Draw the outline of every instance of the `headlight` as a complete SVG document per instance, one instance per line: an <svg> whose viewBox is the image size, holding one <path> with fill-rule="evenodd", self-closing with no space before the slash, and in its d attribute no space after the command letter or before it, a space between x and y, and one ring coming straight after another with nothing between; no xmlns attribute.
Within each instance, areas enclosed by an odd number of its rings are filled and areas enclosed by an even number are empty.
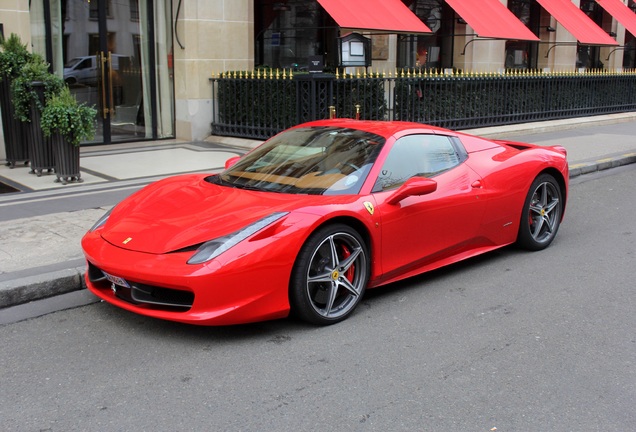
<svg viewBox="0 0 636 432"><path fill-rule="evenodd" d="M94 231L106 223L112 211L112 207L111 209L107 211L104 215L100 217L97 221L89 230L89 232L93 232Z"/></svg>
<svg viewBox="0 0 636 432"><path fill-rule="evenodd" d="M233 233L227 235L207 242L203 244L198 248L196 253L186 262L189 264L200 264L211 260L257 232L278 220L288 214L287 212L278 212L272 214L253 223Z"/></svg>

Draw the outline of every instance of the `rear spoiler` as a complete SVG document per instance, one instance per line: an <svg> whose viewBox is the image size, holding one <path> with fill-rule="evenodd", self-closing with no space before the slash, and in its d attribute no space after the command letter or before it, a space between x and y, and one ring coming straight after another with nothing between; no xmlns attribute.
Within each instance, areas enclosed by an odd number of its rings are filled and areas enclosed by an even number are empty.
<svg viewBox="0 0 636 432"><path fill-rule="evenodd" d="M509 146L521 151L530 149L535 148L546 148L551 149L557 152L562 154L567 157L567 149L561 145L545 146L540 146L535 144L531 144L519 142L504 140L492 140L499 144Z"/></svg>

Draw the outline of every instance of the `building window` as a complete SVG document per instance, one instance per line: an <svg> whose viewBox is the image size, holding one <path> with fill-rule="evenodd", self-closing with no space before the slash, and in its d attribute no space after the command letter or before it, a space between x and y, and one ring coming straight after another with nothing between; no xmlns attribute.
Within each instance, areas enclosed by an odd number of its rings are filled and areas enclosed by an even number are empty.
<svg viewBox="0 0 636 432"><path fill-rule="evenodd" d="M97 20L98 18L98 3L96 2L89 2L89 18L92 20Z"/></svg>
<svg viewBox="0 0 636 432"><path fill-rule="evenodd" d="M140 21L139 20L139 5L137 0L131 0L129 5L130 13L130 20L136 22Z"/></svg>
<svg viewBox="0 0 636 432"><path fill-rule="evenodd" d="M89 7L89 19L93 20L97 20L98 18L98 1L91 1L88 3ZM111 17L111 0L107 0L106 3L106 15L107 17Z"/></svg>
<svg viewBox="0 0 636 432"><path fill-rule="evenodd" d="M433 35L398 35L397 66L400 68L418 68L432 70L439 70L452 67L452 40L454 12L443 0L402 0L416 16L417 16L433 31Z"/></svg>
<svg viewBox="0 0 636 432"><path fill-rule="evenodd" d="M600 49L598 46L580 45L577 46L577 54L576 67L581 68L590 69L603 68L604 66L600 59ZM600 27L603 28L603 9L592 0L581 0L580 9L593 21Z"/></svg>
<svg viewBox="0 0 636 432"><path fill-rule="evenodd" d="M317 1L295 0L255 0L255 27L256 31L255 58L255 66L301 70L307 70L309 56L325 55L325 63L333 69L337 63L336 41L338 36L338 29L336 24L320 6Z"/></svg>
<svg viewBox="0 0 636 432"><path fill-rule="evenodd" d="M635 36L627 31L625 33L624 47L623 62L623 67L631 69L636 68L636 40ZM636 0L630 0L628 4L629 8L636 13Z"/></svg>
<svg viewBox="0 0 636 432"><path fill-rule="evenodd" d="M538 54L537 43L526 41L506 41L506 49L505 66L507 70L520 69L537 69ZM539 35L540 19L541 10L539 5L536 1L530 0L508 0L508 9L531 31L536 35Z"/></svg>

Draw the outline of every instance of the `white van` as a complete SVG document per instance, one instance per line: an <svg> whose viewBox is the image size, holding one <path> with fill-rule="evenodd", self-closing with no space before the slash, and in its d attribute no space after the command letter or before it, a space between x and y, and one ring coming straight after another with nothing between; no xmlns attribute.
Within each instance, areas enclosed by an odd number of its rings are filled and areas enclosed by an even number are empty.
<svg viewBox="0 0 636 432"><path fill-rule="evenodd" d="M89 56L77 57L70 60L65 64L63 69L64 79L69 85L80 83L88 85L96 85L97 81L98 71L97 57L93 55L94 56ZM112 54L112 71L118 71L120 67L120 58L128 59L128 65L130 65L131 57L122 55Z"/></svg>

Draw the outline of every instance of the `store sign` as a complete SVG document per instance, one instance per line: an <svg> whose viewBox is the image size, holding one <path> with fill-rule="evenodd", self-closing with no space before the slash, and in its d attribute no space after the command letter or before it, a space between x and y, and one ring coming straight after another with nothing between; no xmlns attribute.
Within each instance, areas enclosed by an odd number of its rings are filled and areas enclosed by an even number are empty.
<svg viewBox="0 0 636 432"><path fill-rule="evenodd" d="M308 71L311 73L319 73L323 72L324 68L324 60L323 56L309 56L308 59Z"/></svg>

